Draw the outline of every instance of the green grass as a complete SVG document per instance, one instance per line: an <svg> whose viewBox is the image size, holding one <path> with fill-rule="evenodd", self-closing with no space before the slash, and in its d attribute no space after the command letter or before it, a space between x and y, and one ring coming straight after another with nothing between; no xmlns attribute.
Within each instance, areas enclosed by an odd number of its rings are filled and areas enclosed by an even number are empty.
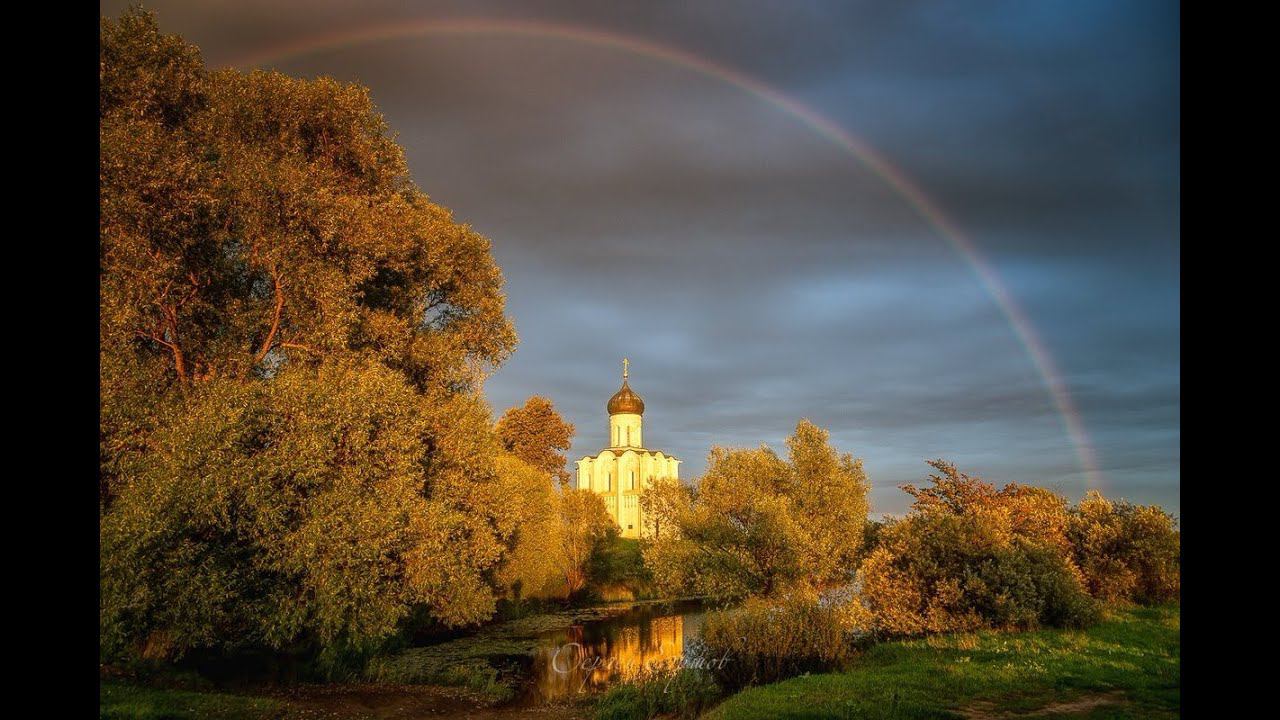
<svg viewBox="0 0 1280 720"><path fill-rule="evenodd" d="M650 676L612 687L596 702L593 713L594 720L645 720L659 716L683 720L697 717L701 711L715 703L723 693L708 673L693 669L678 669L673 672L665 672L660 669Z"/></svg>
<svg viewBox="0 0 1280 720"><path fill-rule="evenodd" d="M196 692L181 690L151 688L104 681L100 685L100 719L105 720L186 720L266 720L287 717L289 708L283 703L270 698L252 697L219 693Z"/></svg>
<svg viewBox="0 0 1280 720"><path fill-rule="evenodd" d="M980 632L883 643L868 649L847 672L805 676L746 690L732 697L704 717L726 720L761 718L964 718L963 710L997 718L1041 709L1034 718L1174 718L1180 714L1180 615L1178 607L1115 609L1101 624L1082 631L1049 630L1021 633ZM1095 697L1105 693L1115 702L1086 709L1052 711L1051 704Z"/></svg>
<svg viewBox="0 0 1280 720"><path fill-rule="evenodd" d="M460 657L449 653L433 652L433 648L412 648L390 657L374 658L366 672L366 677L375 682L397 684L424 684L466 688L480 694L488 703L495 704L511 700L516 694L513 679L504 677L492 660L481 657Z"/></svg>

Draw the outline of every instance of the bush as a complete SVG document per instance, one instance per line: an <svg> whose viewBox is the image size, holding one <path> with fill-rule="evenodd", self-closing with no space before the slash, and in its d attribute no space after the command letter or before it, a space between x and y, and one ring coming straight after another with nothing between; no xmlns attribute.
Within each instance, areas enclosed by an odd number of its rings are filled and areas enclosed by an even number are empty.
<svg viewBox="0 0 1280 720"><path fill-rule="evenodd" d="M878 548L864 562L861 574L863 596L878 631L891 635L912 635L930 632L968 631L983 628L1032 629L1039 626L1080 627L1096 621L1098 609L1083 589L1077 571L1058 549L1018 537L999 543L979 518L932 513L912 516L884 527Z"/></svg>
<svg viewBox="0 0 1280 720"><path fill-rule="evenodd" d="M1100 608L1084 590L1074 567L1056 550L1018 540L1012 548L996 553L993 562L981 564L972 580L971 595L979 614L992 626L1006 628L1033 628L1043 625L1064 628L1083 628L1100 620Z"/></svg>
<svg viewBox="0 0 1280 720"><path fill-rule="evenodd" d="M696 718L720 699L723 693L710 674L703 670L692 668L660 668L646 676L624 684L617 685L607 691L597 703L594 716L598 720L645 720L659 716L682 718Z"/></svg>
<svg viewBox="0 0 1280 720"><path fill-rule="evenodd" d="M966 631L981 628L1033 629L1039 626L1080 627L1097 621L1099 610L1085 591L1080 572L1071 561L1067 531L1070 521L1065 500L1042 489L1012 483L999 490L943 461L933 461L932 488L904 487L916 500L908 517L883 526L876 545L860 570L863 597L877 631L892 635L911 635L932 632Z"/></svg>
<svg viewBox="0 0 1280 720"><path fill-rule="evenodd" d="M850 607L836 604L824 604L811 595L792 595L777 603L752 598L737 608L707 614L702 630L702 653L712 674L721 685L733 691L750 684L771 682L808 672L821 672L841 667L852 655L852 634L855 629Z"/></svg>
<svg viewBox="0 0 1280 720"><path fill-rule="evenodd" d="M1091 491L1071 513L1068 533L1074 560L1081 570L1087 587L1094 596L1102 600L1147 603L1160 603L1177 599L1180 591L1180 533L1176 528L1174 519L1157 506L1137 506L1124 501L1112 503L1095 491Z"/></svg>

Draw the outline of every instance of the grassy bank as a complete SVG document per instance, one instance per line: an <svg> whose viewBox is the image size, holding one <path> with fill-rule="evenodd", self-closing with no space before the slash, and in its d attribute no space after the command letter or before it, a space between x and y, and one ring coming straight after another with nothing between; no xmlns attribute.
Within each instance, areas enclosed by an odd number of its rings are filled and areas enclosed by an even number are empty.
<svg viewBox="0 0 1280 720"><path fill-rule="evenodd" d="M940 636L876 645L857 658L848 672L813 675L746 690L716 706L707 717L736 718L1168 718L1177 717L1180 704L1180 617L1178 607L1114 610L1103 623L1084 631L1047 630L1024 633L983 632ZM140 687L110 680L101 683L101 718L208 718L218 720L254 720L360 716L366 704L386 705L384 715L410 716L426 713L461 717L503 697L505 689L487 684L494 676L487 671L453 679L452 684L472 687L474 694L459 700L424 687L423 694L392 684L359 688L358 702L317 701ZM451 661L466 667L479 656L523 652L526 636L564 620L544 617L523 621L504 638L489 637L486 645L407 653L385 668L384 682L438 681ZM594 708L599 718L649 717L655 712L687 717L714 701L713 689L690 677L671 684L614 688Z"/></svg>
<svg viewBox="0 0 1280 720"><path fill-rule="evenodd" d="M100 685L100 719L105 720L176 720L180 719L223 720L262 720L294 716L286 704L275 699L218 693L142 687L118 682L103 681Z"/></svg>
<svg viewBox="0 0 1280 720"><path fill-rule="evenodd" d="M722 719L787 718L1000 718L1028 712L1037 718L1177 718L1180 705L1180 616L1178 607L1114 610L1103 623L1084 631L1046 630L1022 633L979 632L884 643L867 650L848 672L805 676L744 691L726 700L706 717Z"/></svg>

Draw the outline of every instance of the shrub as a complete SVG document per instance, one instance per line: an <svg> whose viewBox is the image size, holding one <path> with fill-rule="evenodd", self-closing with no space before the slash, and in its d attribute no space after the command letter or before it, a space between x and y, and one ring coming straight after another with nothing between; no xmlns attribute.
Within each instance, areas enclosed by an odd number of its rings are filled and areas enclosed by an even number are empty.
<svg viewBox="0 0 1280 720"><path fill-rule="evenodd" d="M1123 501L1112 503L1095 491L1091 491L1071 513L1068 534L1074 560L1081 570L1085 583L1091 594L1102 600L1147 603L1166 602L1177 598L1180 590L1180 533L1173 518L1157 506L1139 506Z"/></svg>
<svg viewBox="0 0 1280 720"><path fill-rule="evenodd" d="M860 569L863 598L877 630L893 635L975 630L982 627L1027 629L1045 625L1076 628L1097 621L1098 609L1085 591L1079 571L1070 560L1067 533L1069 522L1066 501L1042 489L1010 484L1001 490L958 471L949 463L938 461L931 463L939 472L928 489L903 488L917 499L909 516L883 526L877 544Z"/></svg>
<svg viewBox="0 0 1280 720"><path fill-rule="evenodd" d="M1076 570L1059 551L1021 539L1005 544L994 543L973 518L941 515L919 515L886 526L880 545L863 564L861 574L863 595L877 630L892 635L911 635L929 632L967 631L985 627L1031 629L1039 626L1080 627L1097 620L1097 609L1083 589Z"/></svg>
<svg viewBox="0 0 1280 720"><path fill-rule="evenodd" d="M711 673L720 684L732 691L751 684L771 682L808 672L819 672L841 667L852 654L851 636L853 629L848 606L821 603L813 595L791 595L778 603L754 598L733 609L708 613L702 629L702 654Z"/></svg>
<svg viewBox="0 0 1280 720"><path fill-rule="evenodd" d="M1084 590L1075 569L1063 555L1055 550L1019 540L1012 547L996 553L994 561L980 565L972 580L971 595L980 615L995 627L1018 628L1034 628L1040 625L1068 628L1081 628L1095 623L1100 617L1100 608Z"/></svg>
<svg viewBox="0 0 1280 720"><path fill-rule="evenodd" d="M696 718L721 698L723 691L708 672L693 668L659 668L640 678L610 688L597 703L594 716L598 720L645 720L659 716L682 718Z"/></svg>

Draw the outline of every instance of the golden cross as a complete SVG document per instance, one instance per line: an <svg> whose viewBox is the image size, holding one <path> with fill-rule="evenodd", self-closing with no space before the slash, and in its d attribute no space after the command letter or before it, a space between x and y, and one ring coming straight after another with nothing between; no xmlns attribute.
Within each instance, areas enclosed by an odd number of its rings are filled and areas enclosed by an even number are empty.
<svg viewBox="0 0 1280 720"><path fill-rule="evenodd" d="M624 358L623 363L623 377L625 381L628 377L628 373L629 361L627 358Z"/></svg>

